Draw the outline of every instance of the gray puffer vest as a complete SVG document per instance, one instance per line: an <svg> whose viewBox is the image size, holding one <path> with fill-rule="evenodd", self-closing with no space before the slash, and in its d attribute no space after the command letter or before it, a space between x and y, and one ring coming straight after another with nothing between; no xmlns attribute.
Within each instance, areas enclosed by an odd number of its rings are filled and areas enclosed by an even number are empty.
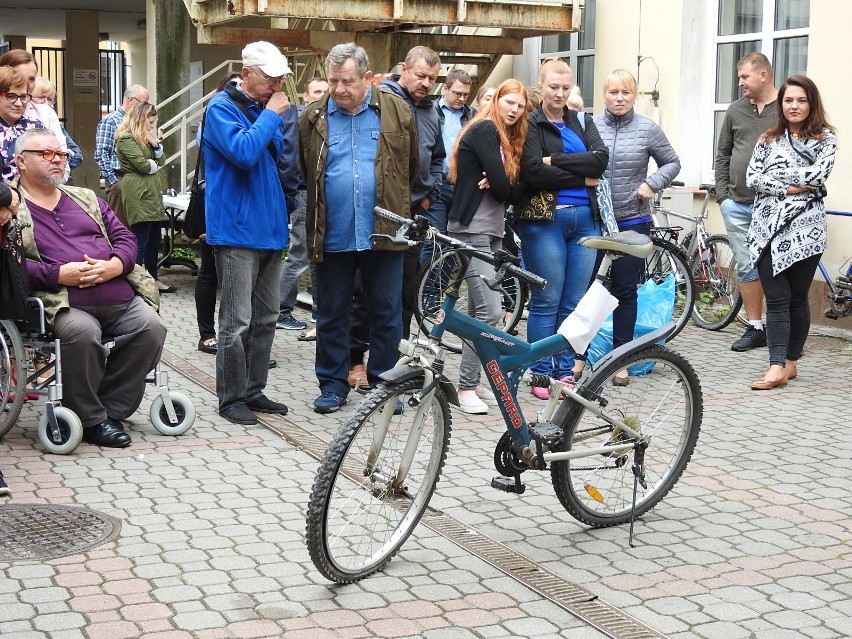
<svg viewBox="0 0 852 639"><path fill-rule="evenodd" d="M656 192L668 187L681 169L679 158L660 127L650 119L637 114L632 110L623 116L615 116L607 111L593 119L603 140L610 152L608 165L604 175L610 182L615 216L619 222L650 215L649 202L638 199L637 190L644 181ZM648 176L648 162L652 157L659 168L652 174Z"/></svg>

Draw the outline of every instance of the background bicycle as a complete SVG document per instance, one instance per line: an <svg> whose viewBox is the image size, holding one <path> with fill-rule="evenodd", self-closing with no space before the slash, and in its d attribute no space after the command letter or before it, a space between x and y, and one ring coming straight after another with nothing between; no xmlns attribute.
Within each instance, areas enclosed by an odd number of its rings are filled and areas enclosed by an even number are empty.
<svg viewBox="0 0 852 639"><path fill-rule="evenodd" d="M693 286L691 317L697 326L710 330L719 330L730 324L737 316L742 304L733 253L726 235L709 233L704 225L709 215L708 206L710 199L715 193L715 185L701 184L698 193L704 193L704 198L698 215L691 215L662 205L662 193L658 193L652 202L652 213L657 227L651 230L653 235L669 243L666 247L670 253L674 253L673 248L677 249L678 255L671 259L677 263L679 257L687 263ZM686 299L677 306L685 315L685 308L689 301L689 294L683 293ZM681 225L672 225L678 219L688 224L688 231ZM685 290L687 279L679 274L684 283L680 288ZM673 182L673 186L683 186L683 182Z"/></svg>
<svg viewBox="0 0 852 639"><path fill-rule="evenodd" d="M830 307L824 311L825 318L835 320L852 315L852 256L842 264L838 277L832 279L822 259L819 264L819 269L828 288L827 296L830 302ZM839 211L827 210L825 214L852 218L852 213Z"/></svg>

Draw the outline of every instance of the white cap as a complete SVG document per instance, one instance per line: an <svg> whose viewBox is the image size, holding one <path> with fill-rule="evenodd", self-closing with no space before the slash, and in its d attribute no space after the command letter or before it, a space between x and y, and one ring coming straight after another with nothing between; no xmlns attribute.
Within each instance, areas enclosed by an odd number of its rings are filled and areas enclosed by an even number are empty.
<svg viewBox="0 0 852 639"><path fill-rule="evenodd" d="M243 66L248 67L258 67L263 73L272 78L280 77L291 73L291 69L288 65L286 58L275 45L265 41L259 41L248 44L242 51L242 58Z"/></svg>

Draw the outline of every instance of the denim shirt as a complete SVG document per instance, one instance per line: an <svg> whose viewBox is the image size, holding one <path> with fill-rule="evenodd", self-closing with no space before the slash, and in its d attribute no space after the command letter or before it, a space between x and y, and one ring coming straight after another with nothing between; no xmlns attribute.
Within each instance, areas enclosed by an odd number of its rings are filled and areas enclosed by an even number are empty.
<svg viewBox="0 0 852 639"><path fill-rule="evenodd" d="M339 107L331 97L328 103L328 148L326 162L325 188L327 227L323 248L326 252L361 251L373 248L370 236L374 231L373 209L376 201L375 161L378 150L380 119L378 113L368 107L373 89L369 89L363 103L354 114Z"/></svg>

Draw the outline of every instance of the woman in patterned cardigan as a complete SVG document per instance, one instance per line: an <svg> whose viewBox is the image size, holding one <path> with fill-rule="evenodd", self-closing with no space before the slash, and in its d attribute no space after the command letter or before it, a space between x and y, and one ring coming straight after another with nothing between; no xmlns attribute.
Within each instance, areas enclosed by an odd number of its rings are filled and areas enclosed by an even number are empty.
<svg viewBox="0 0 852 639"><path fill-rule="evenodd" d="M836 145L835 129L827 120L818 89L807 76L795 75L787 79L778 92L778 123L759 139L746 174L747 185L757 192L748 239L752 261L758 271L765 294L767 307L767 334L770 358L768 371L750 387L755 390L763 390L786 385L787 381L797 376L797 362L801 355L810 325L808 292L821 256L827 246L827 229L823 199L826 193L825 184L833 168Z"/></svg>

